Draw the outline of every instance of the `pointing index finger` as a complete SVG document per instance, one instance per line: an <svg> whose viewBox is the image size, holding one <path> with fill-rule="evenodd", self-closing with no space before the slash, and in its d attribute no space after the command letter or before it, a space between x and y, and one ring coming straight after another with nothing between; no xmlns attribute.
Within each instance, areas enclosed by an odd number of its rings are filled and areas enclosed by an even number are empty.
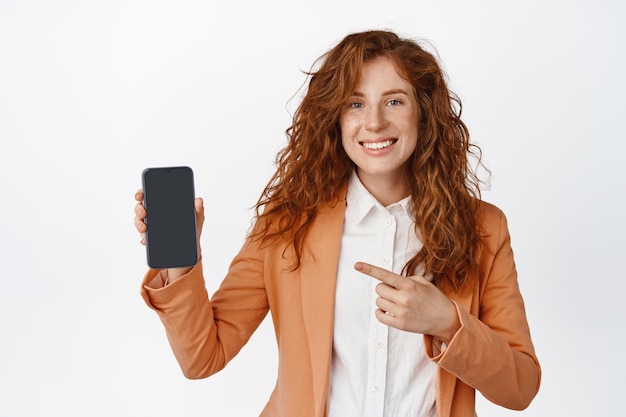
<svg viewBox="0 0 626 417"><path fill-rule="evenodd" d="M397 287L399 275L395 274L392 272L376 266L367 263L361 262L357 262L354 266L357 271L359 271L393 287Z"/></svg>

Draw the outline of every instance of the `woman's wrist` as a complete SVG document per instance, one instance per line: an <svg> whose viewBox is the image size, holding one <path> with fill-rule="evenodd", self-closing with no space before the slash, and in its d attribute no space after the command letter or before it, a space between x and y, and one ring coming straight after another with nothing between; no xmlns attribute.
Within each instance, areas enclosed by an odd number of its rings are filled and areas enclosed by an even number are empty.
<svg viewBox="0 0 626 417"><path fill-rule="evenodd" d="M170 268L163 271L164 275L164 287L172 283L181 277L189 272L193 267L182 267L180 268Z"/></svg>
<svg viewBox="0 0 626 417"><path fill-rule="evenodd" d="M456 305L451 302L452 307L449 324L446 329L441 335L435 336L436 338L447 345L448 345L458 331L462 326L456 309Z"/></svg>

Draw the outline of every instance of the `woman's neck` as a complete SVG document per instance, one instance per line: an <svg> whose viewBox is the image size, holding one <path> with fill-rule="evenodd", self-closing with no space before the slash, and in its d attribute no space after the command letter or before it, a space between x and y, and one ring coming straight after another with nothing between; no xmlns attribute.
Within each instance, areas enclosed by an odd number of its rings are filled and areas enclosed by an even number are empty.
<svg viewBox="0 0 626 417"><path fill-rule="evenodd" d="M379 201L382 205L386 207L403 199L409 195L409 187L407 186L405 177L403 176L399 178L396 176L371 176L357 170L357 174L361 182L371 195Z"/></svg>

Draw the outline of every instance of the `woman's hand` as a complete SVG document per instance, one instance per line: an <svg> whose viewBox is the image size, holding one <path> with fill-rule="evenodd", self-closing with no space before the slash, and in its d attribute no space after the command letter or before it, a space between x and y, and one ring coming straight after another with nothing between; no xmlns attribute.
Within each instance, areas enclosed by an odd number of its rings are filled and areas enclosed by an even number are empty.
<svg viewBox="0 0 626 417"><path fill-rule="evenodd" d="M375 303L379 307L375 314L378 320L382 323L401 330L430 335L448 344L461 326L454 303L435 286L422 276L415 276L405 277L366 263L359 262L355 264L355 269L380 281L376 288L376 292L379 296Z"/></svg>
<svg viewBox="0 0 626 417"><path fill-rule="evenodd" d="M141 189L135 193L135 199L137 202L134 209L135 214L134 221L135 226L141 237L141 244L146 245L146 236L147 226L145 222L147 212L142 203L144 195ZM200 237L204 220L204 207L202 198L195 198L194 202L196 215L196 222L199 256L200 254ZM168 282L172 282L189 271L191 267L185 267L183 268L171 268L167 270Z"/></svg>

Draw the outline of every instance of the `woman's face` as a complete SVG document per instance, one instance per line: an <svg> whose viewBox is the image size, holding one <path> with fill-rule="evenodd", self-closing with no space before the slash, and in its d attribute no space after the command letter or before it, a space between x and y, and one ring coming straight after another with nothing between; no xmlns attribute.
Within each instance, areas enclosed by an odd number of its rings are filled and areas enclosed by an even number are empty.
<svg viewBox="0 0 626 417"><path fill-rule="evenodd" d="M379 184L383 181L390 186L398 185L398 181L405 181L404 166L416 147L418 135L418 119L419 111L413 86L396 72L395 67L389 59L382 57L371 60L363 65L361 76L348 103L342 110L340 116L340 124L343 146L350 159L356 164L359 177L366 187L371 180Z"/></svg>

